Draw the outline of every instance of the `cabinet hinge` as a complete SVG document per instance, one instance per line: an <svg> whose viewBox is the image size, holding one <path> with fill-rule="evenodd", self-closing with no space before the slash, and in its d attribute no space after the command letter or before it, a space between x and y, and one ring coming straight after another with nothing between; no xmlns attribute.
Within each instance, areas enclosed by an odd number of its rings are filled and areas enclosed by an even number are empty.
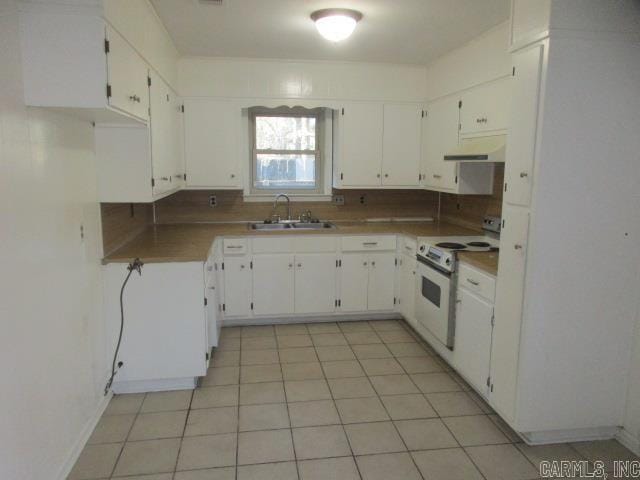
<svg viewBox="0 0 640 480"><path fill-rule="evenodd" d="M397 303L397 299L395 296L393 299L393 303L395 306L398 302Z"/></svg>
<svg viewBox="0 0 640 480"><path fill-rule="evenodd" d="M491 323L490 323L492 327L495 325L495 316L496 315L492 314L491 321Z"/></svg>
<svg viewBox="0 0 640 480"><path fill-rule="evenodd" d="M490 377L487 377L486 382L486 386L489 387L490 387Z"/></svg>
<svg viewBox="0 0 640 480"><path fill-rule="evenodd" d="M223 270L225 269L225 265L224 262L222 262L221 267L222 271Z"/></svg>
<svg viewBox="0 0 640 480"><path fill-rule="evenodd" d="M337 307L338 305L338 301L336 298L334 301L334 307Z"/></svg>
<svg viewBox="0 0 640 480"><path fill-rule="evenodd" d="M185 110L184 105L181 105L181 111L183 114Z"/></svg>
<svg viewBox="0 0 640 480"><path fill-rule="evenodd" d="M110 49L110 44L108 39L105 39L104 42L104 49L105 53L109 53Z"/></svg>
<svg viewBox="0 0 640 480"><path fill-rule="evenodd" d="M424 118L425 116L425 112L423 109L421 112L421 118Z"/></svg>
<svg viewBox="0 0 640 480"><path fill-rule="evenodd" d="M253 261L250 261L250 269L253 269Z"/></svg>
<svg viewBox="0 0 640 480"><path fill-rule="evenodd" d="M505 181L504 188L504 192L508 191L507 190L507 184Z"/></svg>
<svg viewBox="0 0 640 480"><path fill-rule="evenodd" d="M459 131L461 131L461 124L460 122L458 127Z"/></svg>
<svg viewBox="0 0 640 480"><path fill-rule="evenodd" d="M204 299L204 305L206 306L208 305L208 301L206 297Z"/></svg>
<svg viewBox="0 0 640 480"><path fill-rule="evenodd" d="M504 229L506 220L504 219L502 219L502 224L501 228Z"/></svg>
<svg viewBox="0 0 640 480"><path fill-rule="evenodd" d="M226 305L224 302L222 305L222 310L223 312L226 311Z"/></svg>
<svg viewBox="0 0 640 480"><path fill-rule="evenodd" d="M342 306L341 305L341 299L338 299L338 307Z"/></svg>
<svg viewBox="0 0 640 480"><path fill-rule="evenodd" d="M341 113L343 117L345 112L344 106L341 110Z"/></svg>
<svg viewBox="0 0 640 480"><path fill-rule="evenodd" d="M209 359L209 352L206 352L205 355L205 360L208 361Z"/></svg>
<svg viewBox="0 0 640 480"><path fill-rule="evenodd" d="M395 266L398 266L398 259L396 258L395 257L394 262Z"/></svg>
<svg viewBox="0 0 640 480"><path fill-rule="evenodd" d="M340 173L340 179L343 180L344 176L343 177L343 173Z"/></svg>
<svg viewBox="0 0 640 480"><path fill-rule="evenodd" d="M514 65L512 68L512 76L515 76L515 73L516 69Z"/></svg>
<svg viewBox="0 0 640 480"><path fill-rule="evenodd" d="M252 301L250 304L250 309L253 310L254 309L254 305Z"/></svg>
<svg viewBox="0 0 640 480"><path fill-rule="evenodd" d="M155 182L154 178L151 178L151 186L153 187L155 186Z"/></svg>
<svg viewBox="0 0 640 480"><path fill-rule="evenodd" d="M187 179L187 174L185 174L187 173L183 174L183 180L186 181Z"/></svg>
<svg viewBox="0 0 640 480"><path fill-rule="evenodd" d="M457 184L458 182L458 176L455 176L454 183Z"/></svg>
<svg viewBox="0 0 640 480"><path fill-rule="evenodd" d="M147 82L148 86L151 86L152 82L151 83L151 78L149 75L147 78Z"/></svg>
<svg viewBox="0 0 640 480"><path fill-rule="evenodd" d="M112 85L108 84L106 86L106 94L107 98L110 98L112 95L112 91L111 86Z"/></svg>
<svg viewBox="0 0 640 480"><path fill-rule="evenodd" d="M462 100L459 100L458 107L460 110L462 107Z"/></svg>

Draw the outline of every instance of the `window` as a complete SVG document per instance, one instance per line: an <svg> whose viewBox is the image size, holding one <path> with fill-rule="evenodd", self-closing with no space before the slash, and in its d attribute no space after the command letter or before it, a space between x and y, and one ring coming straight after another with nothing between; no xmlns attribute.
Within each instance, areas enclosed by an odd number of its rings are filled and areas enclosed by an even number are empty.
<svg viewBox="0 0 640 480"><path fill-rule="evenodd" d="M322 192L323 185L322 178L322 109L284 108L275 109L251 109L252 149L252 170L251 187L252 193L268 193L283 192L303 194L316 194Z"/></svg>

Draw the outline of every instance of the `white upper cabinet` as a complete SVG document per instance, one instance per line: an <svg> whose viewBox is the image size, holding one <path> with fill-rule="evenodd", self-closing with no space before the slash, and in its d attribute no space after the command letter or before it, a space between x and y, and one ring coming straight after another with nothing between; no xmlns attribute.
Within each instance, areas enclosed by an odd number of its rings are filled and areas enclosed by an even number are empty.
<svg viewBox="0 0 640 480"><path fill-rule="evenodd" d="M348 104L341 108L337 115L339 127L337 142L336 176L338 184L342 187L358 187L381 186L381 173L383 150L383 105L379 103L354 103Z"/></svg>
<svg viewBox="0 0 640 480"><path fill-rule="evenodd" d="M551 0L511 0L511 7L510 38L510 47L515 48L534 41L545 35L549 28L551 9Z"/></svg>
<svg viewBox="0 0 640 480"><path fill-rule="evenodd" d="M411 104L384 104L382 179L382 185L389 186L405 187L410 186L417 187L419 183L421 152L421 137L423 109L421 105Z"/></svg>
<svg viewBox="0 0 640 480"><path fill-rule="evenodd" d="M186 183L188 188L209 188L238 189L242 187L239 141L241 141L241 109L234 101L206 98L184 99L184 128L186 172L187 176Z"/></svg>
<svg viewBox="0 0 640 480"><path fill-rule="evenodd" d="M180 100L170 87L151 70L145 83L145 91L143 95L151 113L148 125L104 124L96 125L95 132L99 198L101 202L151 202L168 195L180 189L183 184L183 161L179 125L181 119Z"/></svg>
<svg viewBox="0 0 640 480"><path fill-rule="evenodd" d="M122 123L143 122L148 119L147 66L145 62L131 46L96 13L86 13L91 9L84 9L74 13L68 11L74 7L39 5L35 4L26 6L20 14L20 26L25 104L31 106L54 107L65 108L79 117L99 123Z"/></svg>
<svg viewBox="0 0 640 480"><path fill-rule="evenodd" d="M459 99L455 97L446 97L433 102L428 106L424 132L422 169L423 185L428 189L440 191L455 191L457 187L457 162L444 162L445 154L457 147L458 143L459 113Z"/></svg>
<svg viewBox="0 0 640 480"><path fill-rule="evenodd" d="M531 198L537 129L541 74L544 55L545 44L538 44L530 48L516 52L513 56L514 67L513 96L511 108L511 117L517 118L517 122L513 122L509 130L506 151L504 201L511 204L526 206L530 204Z"/></svg>
<svg viewBox="0 0 640 480"><path fill-rule="evenodd" d="M472 136L476 134L497 133L506 132L510 110L512 77L506 77L473 88L465 92L461 97L460 120L460 136Z"/></svg>
<svg viewBox="0 0 640 480"><path fill-rule="evenodd" d="M148 96L147 73L148 67L142 59L120 34L107 25L105 46L107 62L107 74L108 78L107 89L108 102L110 106L144 120L148 118L149 101Z"/></svg>

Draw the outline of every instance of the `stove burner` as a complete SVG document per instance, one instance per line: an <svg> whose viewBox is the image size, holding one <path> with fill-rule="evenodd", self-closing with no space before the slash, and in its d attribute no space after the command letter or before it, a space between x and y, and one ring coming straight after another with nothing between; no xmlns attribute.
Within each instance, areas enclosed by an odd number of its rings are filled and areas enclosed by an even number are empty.
<svg viewBox="0 0 640 480"><path fill-rule="evenodd" d="M467 243L468 246L475 247L489 247L491 246L489 243L480 241L474 241Z"/></svg>
<svg viewBox="0 0 640 480"><path fill-rule="evenodd" d="M466 245L458 243L452 242L442 242L436 244L436 247L444 248L454 250L462 250L466 248Z"/></svg>

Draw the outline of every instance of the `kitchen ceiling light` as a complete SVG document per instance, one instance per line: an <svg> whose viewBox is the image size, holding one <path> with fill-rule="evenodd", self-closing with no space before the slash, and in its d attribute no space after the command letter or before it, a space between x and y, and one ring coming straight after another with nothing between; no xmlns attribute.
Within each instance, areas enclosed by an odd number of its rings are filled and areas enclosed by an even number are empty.
<svg viewBox="0 0 640 480"><path fill-rule="evenodd" d="M311 18L314 22L319 33L325 38L333 42L338 42L347 38L352 34L358 21L363 17L362 13L355 10L347 9L324 9L316 11L311 14Z"/></svg>

